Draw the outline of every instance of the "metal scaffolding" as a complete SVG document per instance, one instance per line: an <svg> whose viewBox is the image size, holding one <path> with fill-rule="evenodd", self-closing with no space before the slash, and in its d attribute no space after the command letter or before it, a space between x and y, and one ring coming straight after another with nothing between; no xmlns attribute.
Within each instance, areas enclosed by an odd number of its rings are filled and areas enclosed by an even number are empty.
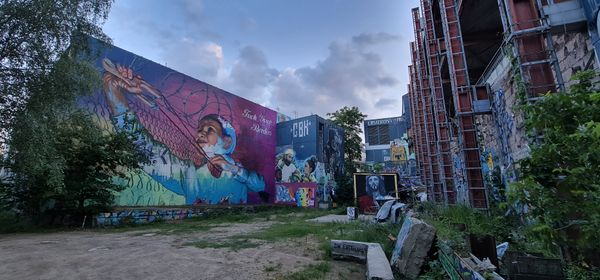
<svg viewBox="0 0 600 280"><path fill-rule="evenodd" d="M423 41L424 39L421 19L418 8L412 9L414 27L416 52L416 64L417 79L417 83L423 104L423 116L425 125L424 127L426 143L426 147L428 160L428 171L430 175L430 185L434 201L439 202L444 201L444 194L442 191L442 185L440 179L440 171L438 158L437 139L435 131L435 126L432 100L430 88L426 53Z"/></svg>
<svg viewBox="0 0 600 280"><path fill-rule="evenodd" d="M443 54L439 45L440 42L436 36L434 17L430 0L422 0L421 3L423 10L425 29L426 55L428 59L429 73L429 81L431 92L431 97L433 100L433 107L435 118L435 124L437 139L437 156L441 183L444 196L444 201L447 205L456 203L456 198L455 193L453 163L450 146L452 135L450 124L447 113L442 82L441 71L442 66L440 62Z"/></svg>
<svg viewBox="0 0 600 280"><path fill-rule="evenodd" d="M458 0L440 0L439 4L446 45L446 51L451 85L458 124L459 131L458 136L460 152L462 163L459 168L463 168L464 172L462 173L466 180L468 189L468 202L472 208L488 209L488 204L485 185L484 186L479 147L477 141L475 122L475 113L473 107L473 100L462 36L459 17L458 4Z"/></svg>
<svg viewBox="0 0 600 280"><path fill-rule="evenodd" d="M417 144L418 159L421 172L422 181L427 187L429 196L434 197L432 186L432 177L427 137L426 130L427 124L425 118L425 110L423 95L421 89L417 63L417 51L415 43L411 42L410 46L411 50L412 65L411 78L411 83L415 106L415 121L419 124L416 126Z"/></svg>
<svg viewBox="0 0 600 280"><path fill-rule="evenodd" d="M539 99L548 92L554 92L557 90L564 90L564 83L554 48L554 44L550 32L550 27L544 14L544 10L540 0L519 1L511 0L498 0L498 4L505 32L505 42L512 47L514 57L519 67L519 73L523 79L523 82L525 86L527 103L532 103Z"/></svg>

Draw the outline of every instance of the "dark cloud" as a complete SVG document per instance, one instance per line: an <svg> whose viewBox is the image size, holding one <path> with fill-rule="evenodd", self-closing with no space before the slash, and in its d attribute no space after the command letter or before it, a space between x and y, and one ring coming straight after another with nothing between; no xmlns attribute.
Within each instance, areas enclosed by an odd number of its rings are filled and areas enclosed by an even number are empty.
<svg viewBox="0 0 600 280"><path fill-rule="evenodd" d="M380 108L393 107L397 106L398 102L398 100L397 99L389 98L381 98L373 105L377 108Z"/></svg>
<svg viewBox="0 0 600 280"><path fill-rule="evenodd" d="M352 37L352 42L357 45L360 46L371 45L389 42L399 40L402 38L400 36L382 32L378 32L380 33L363 33Z"/></svg>
<svg viewBox="0 0 600 280"><path fill-rule="evenodd" d="M234 93L259 103L266 103L268 98L266 89L273 80L279 75L278 71L269 67L267 59L263 51L257 47L253 46L246 46L240 49L238 60L234 64L228 78L223 85Z"/></svg>

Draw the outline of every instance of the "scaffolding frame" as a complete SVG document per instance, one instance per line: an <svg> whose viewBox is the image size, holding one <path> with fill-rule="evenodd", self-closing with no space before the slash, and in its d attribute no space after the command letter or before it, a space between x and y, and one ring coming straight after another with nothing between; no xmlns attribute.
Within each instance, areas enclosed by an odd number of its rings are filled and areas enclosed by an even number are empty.
<svg viewBox="0 0 600 280"><path fill-rule="evenodd" d="M540 99L546 93L564 89L564 82L554 47L554 43L550 31L550 26L544 13L543 6L541 0L533 0L516 2L515 0L498 0L498 4L503 25L505 32L505 44L512 46L513 55L519 67L519 72L514 74L520 74L526 86L526 100L529 105Z"/></svg>
<svg viewBox="0 0 600 280"><path fill-rule="evenodd" d="M417 168L421 182L426 183L423 159L422 143L421 142L423 137L422 132L421 125L422 125L420 117L421 116L417 113L422 109L417 101L418 100L417 93L415 87L416 75L413 69L413 64L408 66L410 77L410 81L408 85L409 101L410 99L412 113L411 114L412 127L411 131L413 140L413 145L415 149L417 164ZM411 55L414 52L414 42L410 42Z"/></svg>
<svg viewBox="0 0 600 280"><path fill-rule="evenodd" d="M483 175L481 166L480 153L477 137L477 131L475 125L475 114L473 106L473 99L462 35L459 16L459 4L457 0L439 0L439 5L442 21L446 46L446 52L451 84L459 131L458 135L460 154L462 161L458 169L462 169L462 173L467 183L468 192L466 198L471 207L481 209L489 209L487 193L483 180Z"/></svg>
<svg viewBox="0 0 600 280"><path fill-rule="evenodd" d="M453 161L450 147L452 136L452 131L448 117L441 75L441 69L442 65L440 62L443 54L439 45L439 41L436 37L434 18L431 0L421 0L421 4L423 8L423 16L425 23L425 29L426 55L428 59L429 73L429 81L435 116L437 140L437 153L438 163L444 197L444 204L455 204L456 202L454 179L453 180L454 172Z"/></svg>
<svg viewBox="0 0 600 280"><path fill-rule="evenodd" d="M425 121L425 127L424 125L429 170L433 200L437 202L444 202L444 194L442 190L442 185L440 181L440 173L438 157L437 140L434 118L433 104L431 96L427 63L425 54L426 52L423 43L424 39L422 25L423 27L422 19L418 8L414 8L412 11L415 38L417 74L418 85L420 94L423 101L423 117Z"/></svg>
<svg viewBox="0 0 600 280"><path fill-rule="evenodd" d="M433 198L435 197L433 190L433 181L430 162L428 142L426 130L427 128L427 123L425 117L425 109L426 111L423 95L421 89L419 76L416 44L413 42L411 45L412 71L412 77L411 77L415 101L417 105L416 107L417 120L419 123L418 131L419 137L419 147L418 149L421 153L419 157L421 166L423 182L427 188L429 196Z"/></svg>

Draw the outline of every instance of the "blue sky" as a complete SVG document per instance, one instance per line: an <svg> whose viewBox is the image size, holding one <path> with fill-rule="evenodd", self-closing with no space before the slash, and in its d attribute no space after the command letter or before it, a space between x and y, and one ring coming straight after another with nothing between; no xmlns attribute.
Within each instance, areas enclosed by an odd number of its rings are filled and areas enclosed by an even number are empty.
<svg viewBox="0 0 600 280"><path fill-rule="evenodd" d="M418 0L260 0L245 1L237 0L204 0L153 1L130 0L115 2L103 30L112 38L115 45L238 95L277 110L292 117L299 117L315 113L323 116L344 106L357 106L371 118L401 115L401 95L405 94L408 81L407 67L410 63L409 42L413 40L411 8L419 6Z"/></svg>

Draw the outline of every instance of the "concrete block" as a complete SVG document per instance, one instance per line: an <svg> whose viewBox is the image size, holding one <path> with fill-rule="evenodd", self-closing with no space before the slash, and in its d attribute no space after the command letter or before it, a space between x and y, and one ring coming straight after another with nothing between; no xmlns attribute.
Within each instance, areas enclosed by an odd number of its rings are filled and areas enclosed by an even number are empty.
<svg viewBox="0 0 600 280"><path fill-rule="evenodd" d="M356 261L363 263L365 263L367 259L367 255L369 243L360 242L344 240L331 240L332 253L332 257L335 259L347 260Z"/></svg>
<svg viewBox="0 0 600 280"><path fill-rule="evenodd" d="M394 278L392 270L380 244L376 243L359 242L346 240L331 240L332 252L332 257L336 259L356 261L367 264L367 280L393 280Z"/></svg>
<svg viewBox="0 0 600 280"><path fill-rule="evenodd" d="M370 243L368 248L367 257L367 280L393 280L394 278L393 273L390 266L387 258L380 244L374 243Z"/></svg>
<svg viewBox="0 0 600 280"><path fill-rule="evenodd" d="M408 278L413 279L417 278L421 269L421 267L424 263L429 251L432 247L435 236L435 228L434 228L420 220L410 217L405 218L405 219L401 229L397 236L397 240L390 263L392 267L396 269L399 273Z"/></svg>

